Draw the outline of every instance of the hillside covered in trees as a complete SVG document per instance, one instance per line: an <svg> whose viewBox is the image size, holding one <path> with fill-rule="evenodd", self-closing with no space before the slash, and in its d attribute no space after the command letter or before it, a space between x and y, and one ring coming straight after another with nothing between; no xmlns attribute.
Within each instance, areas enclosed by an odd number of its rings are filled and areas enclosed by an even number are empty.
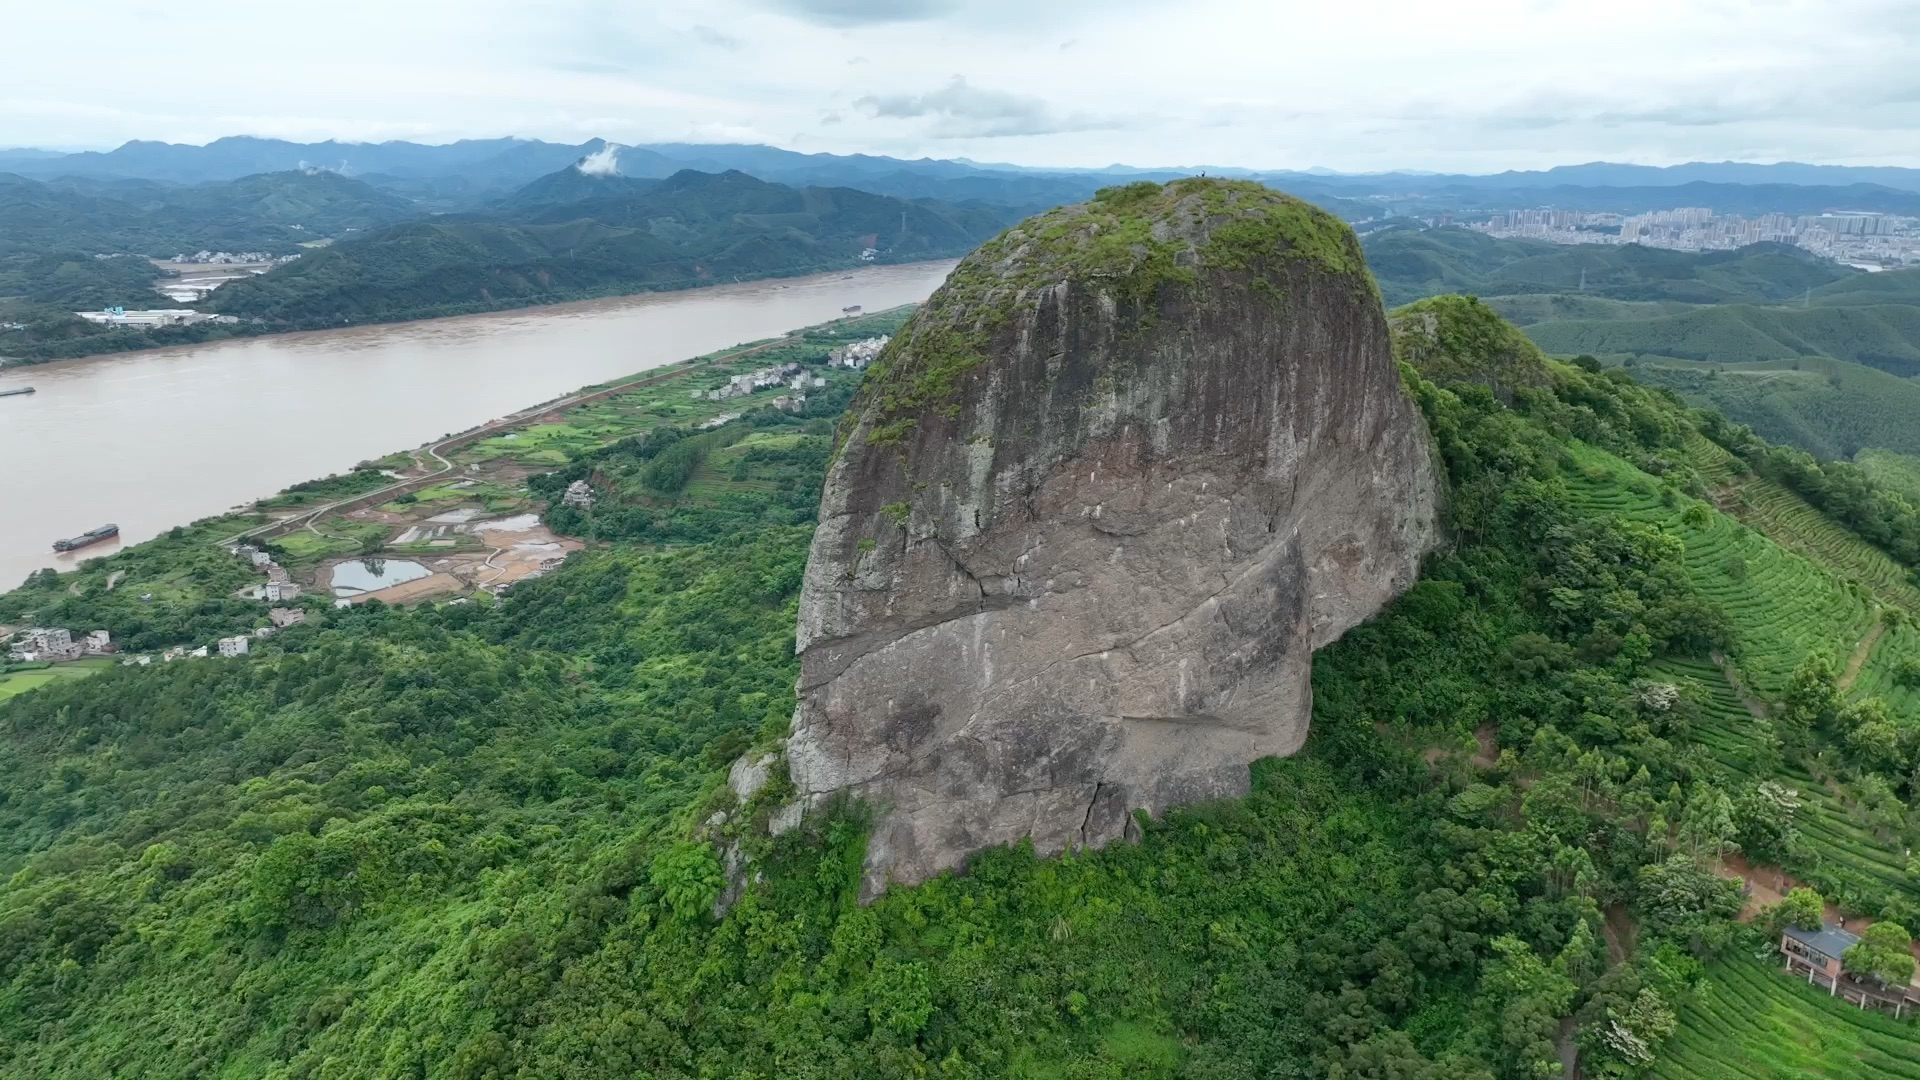
<svg viewBox="0 0 1920 1080"><path fill-rule="evenodd" d="M853 267L868 261L896 262L959 255L1009 224L1013 216L1001 209L913 202L842 188L790 188L734 172L710 174L685 171L655 183L589 184L556 196L553 181L492 215L413 221L315 253L269 274L225 287L212 297L212 309L278 326L299 326L447 313Z"/></svg>
<svg viewBox="0 0 1920 1080"><path fill-rule="evenodd" d="M1249 798L1170 812L1132 844L1041 862L1019 846L976 857L967 872L857 903L865 830L858 805L769 841L763 829L783 790L732 808L721 777L738 755L783 734L794 705L793 614L811 526L781 523L795 486L816 492L830 447L821 416L723 435L672 431L582 457L535 489L586 480L610 511L596 547L496 601L400 609L369 604L275 636L248 659L119 668L0 702L0 1072L10 1076L751 1076L1537 1078L1577 1051L1586 1076L1707 1077L1735 1058L1749 1077L1905 1075L1844 1049L1867 1040L1889 1061L1920 1048L1911 1025L1871 1026L1749 958L1765 941L1727 868L1735 855L1812 884L1849 911L1913 926L1920 899L1901 852L1914 841L1920 597L1866 520L1849 528L1801 501L1796 484L1840 508L1843 489L1897 510L1896 496L1845 477L1817 485L1796 459L1617 371L1549 361L1484 305L1446 297L1418 308L1438 343L1403 371L1444 464L1450 545L1390 610L1315 656L1313 733L1300 756L1261 763ZM712 814L725 807L755 863L746 892L725 912ZM738 477L725 514L679 514L686 476ZM1766 1054L1768 1031L1794 1024L1819 1036ZM1508 402L1484 385L1496 360L1504 379L1526 367Z"/></svg>

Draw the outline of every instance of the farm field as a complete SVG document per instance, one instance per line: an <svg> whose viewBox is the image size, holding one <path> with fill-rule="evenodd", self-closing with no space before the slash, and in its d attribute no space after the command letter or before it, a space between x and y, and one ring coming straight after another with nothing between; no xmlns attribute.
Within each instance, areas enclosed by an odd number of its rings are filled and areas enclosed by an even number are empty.
<svg viewBox="0 0 1920 1080"><path fill-rule="evenodd" d="M1717 501L1737 517L1763 532L1777 543L1811 557L1869 588L1878 599L1920 615L1920 593L1909 574L1893 559L1829 519L1787 488L1759 476L1737 474L1732 455L1703 437L1696 436L1688 441L1689 460L1721 493Z"/></svg>
<svg viewBox="0 0 1920 1080"><path fill-rule="evenodd" d="M1741 790L1771 778L1798 790L1804 804L1798 820L1806 852L1787 869L1851 911L1876 908L1885 897L1920 903L1900 842L1859 808L1836 786L1763 753L1755 711L1770 713L1799 663L1815 650L1829 653L1843 670L1842 681L1853 696L1879 695L1903 718L1920 717L1920 693L1894 683L1894 667L1902 657L1920 658L1920 630L1884 626L1883 611L1911 589L1890 559L1827 521L1777 485L1750 479L1748 485L1771 510L1759 516L1765 533L1677 493L1668 496L1629 464L1601 451L1576 445L1574 452L1584 476L1570 485L1573 500L1590 508L1656 524L1682 538L1688 572L1702 592L1721 605L1733 622L1734 646L1725 671L1709 662L1668 659L1659 670L1691 689L1703 712L1695 733ZM1877 589L1832 571L1835 562L1879 579ZM1773 542L1783 535L1815 559ZM1733 678L1753 700L1744 702Z"/></svg>
<svg viewBox="0 0 1920 1080"><path fill-rule="evenodd" d="M1849 1080L1920 1080L1920 1028L1911 1022L1861 1010L1784 974L1771 964L1748 956L1709 967L1707 991L1679 1011L1679 1030L1663 1048L1653 1074L1663 1080L1798 1080L1805 1078L1845 1078Z"/></svg>
<svg viewBox="0 0 1920 1080"><path fill-rule="evenodd" d="M93 658L43 668L0 674L0 701L58 680L76 679L90 676L113 664L113 659Z"/></svg>
<svg viewBox="0 0 1920 1080"><path fill-rule="evenodd" d="M755 344L701 358L682 377L542 416L523 428L474 443L449 454L458 464L514 464L542 470L564 465L623 438L642 435L656 427L693 425L727 413L766 406L775 393L769 390L741 400L713 401L693 396L724 385L731 376L790 362L819 361L826 351L843 343L895 333L910 312L906 308L815 327L795 336ZM856 373L815 369L813 374L826 374L832 383ZM651 371L636 378L659 374Z"/></svg>

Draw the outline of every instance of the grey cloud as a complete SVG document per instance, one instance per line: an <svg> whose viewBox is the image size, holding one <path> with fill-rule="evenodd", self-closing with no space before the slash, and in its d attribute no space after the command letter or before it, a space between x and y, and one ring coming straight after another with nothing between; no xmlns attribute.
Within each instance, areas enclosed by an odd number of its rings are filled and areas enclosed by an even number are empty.
<svg viewBox="0 0 1920 1080"><path fill-rule="evenodd" d="M939 89L923 94L866 95L853 104L877 119L926 119L932 121L929 134L939 138L970 138L1036 135L1123 128L1130 125L1116 118L1103 118L1080 114L1058 115L1042 98L974 87L959 75Z"/></svg>
<svg viewBox="0 0 1920 1080"><path fill-rule="evenodd" d="M761 0L765 5L809 21L830 26L841 27L926 20L953 12L959 8L958 0Z"/></svg>
<svg viewBox="0 0 1920 1080"><path fill-rule="evenodd" d="M740 39L704 24L696 24L691 29L691 33L696 40L713 47L734 50L741 48L743 43Z"/></svg>

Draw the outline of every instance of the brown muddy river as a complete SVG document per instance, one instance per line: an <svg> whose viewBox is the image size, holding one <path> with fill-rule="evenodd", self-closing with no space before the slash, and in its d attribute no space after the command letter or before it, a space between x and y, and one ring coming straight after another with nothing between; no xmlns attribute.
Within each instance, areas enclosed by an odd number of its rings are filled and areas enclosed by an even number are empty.
<svg viewBox="0 0 1920 1080"><path fill-rule="evenodd" d="M0 390L32 385L35 395L0 398L0 592L12 588L38 567L72 568L76 560L104 554L306 480L348 470L354 463L411 447L591 384L835 318L854 303L870 312L925 299L954 265L936 262L421 322L240 340L7 369L0 373ZM74 536L107 522L121 526L120 540L61 556L49 550L55 538Z"/></svg>

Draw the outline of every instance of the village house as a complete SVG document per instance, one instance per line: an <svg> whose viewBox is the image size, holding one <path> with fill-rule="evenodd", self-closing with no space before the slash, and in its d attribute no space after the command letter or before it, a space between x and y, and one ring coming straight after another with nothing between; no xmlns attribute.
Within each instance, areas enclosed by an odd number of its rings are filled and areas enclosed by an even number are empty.
<svg viewBox="0 0 1920 1080"><path fill-rule="evenodd" d="M88 641L94 640L91 636L83 642L74 642L69 630L62 628L30 628L20 632L9 646L9 658L14 661L32 662L39 661L62 661L79 659L89 652ZM98 632L104 637L105 631Z"/></svg>
<svg viewBox="0 0 1920 1080"><path fill-rule="evenodd" d="M242 635L219 639L217 645L220 656L225 657L234 657L247 655L249 651L249 637Z"/></svg>
<svg viewBox="0 0 1920 1080"><path fill-rule="evenodd" d="M1845 971L1843 959L1846 951L1860 940L1858 936L1838 926L1824 925L1820 930L1812 931L1789 925L1782 933L1780 950L1785 957L1785 969L1790 975L1805 976L1810 985L1826 988L1831 996L1837 996L1860 1007L1888 1010L1898 1017L1920 1005L1920 988L1909 986L1888 986L1871 979L1862 979Z"/></svg>
<svg viewBox="0 0 1920 1080"><path fill-rule="evenodd" d="M274 627L283 628L305 622L306 614L304 610L281 607L269 609L268 616Z"/></svg>
<svg viewBox="0 0 1920 1080"><path fill-rule="evenodd" d="M829 365L856 370L864 369L878 356L891 339L886 336L880 336L851 343L831 350L828 355Z"/></svg>

